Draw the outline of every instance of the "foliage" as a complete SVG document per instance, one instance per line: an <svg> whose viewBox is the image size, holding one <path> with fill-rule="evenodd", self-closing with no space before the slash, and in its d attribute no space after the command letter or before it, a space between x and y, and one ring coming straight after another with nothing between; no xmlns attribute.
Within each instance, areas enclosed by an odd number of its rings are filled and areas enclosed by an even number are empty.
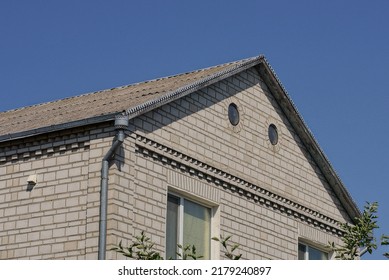
<svg viewBox="0 0 389 280"><path fill-rule="evenodd" d="M198 256L197 254L195 245L188 245L184 246L180 244L177 245L177 246L180 250L176 253L178 257L183 260L187 260L189 258L193 258L191 259L196 260L202 258L204 257L202 256Z"/></svg>
<svg viewBox="0 0 389 280"><path fill-rule="evenodd" d="M342 229L345 233L342 237L343 245L336 245L332 242L329 247L334 251L336 255L336 259L348 260L352 260L360 257L367 252L371 254L373 250L377 249L377 242L373 235L373 230L379 228L377 221L378 216L376 215L378 207L377 201L372 203L367 203L364 208L364 210L361 217L357 217L355 225L350 225L346 223L340 225ZM388 244L388 240L387 236L381 240L383 245Z"/></svg>
<svg viewBox="0 0 389 280"><path fill-rule="evenodd" d="M160 253L154 250L153 248L155 244L154 242L151 242L151 239L145 235L144 231L142 231L140 236L136 236L134 242L127 247L123 247L121 240L118 245L110 249L119 253L120 253L126 257L133 259L140 260L164 260ZM177 252L177 256L184 260L190 258L194 260L199 259L204 257L197 255L196 248L194 245L189 245L183 246L179 244L177 245L181 252Z"/></svg>
<svg viewBox="0 0 389 280"><path fill-rule="evenodd" d="M381 245L385 245L383 246L389 245L389 235L382 235L381 240ZM388 258L389 258L389 252L385 252L387 253L384 253L384 256Z"/></svg>
<svg viewBox="0 0 389 280"><path fill-rule="evenodd" d="M155 251L153 248L155 243L151 242L151 239L145 235L144 231L142 231L140 236L136 236L134 242L127 247L123 247L121 240L118 245L110 249L119 253L120 253L126 257L133 259L140 260L163 260L159 252ZM228 236L224 238L221 234L220 238L214 237L211 239L221 243L225 251L225 255L228 259L235 260L239 260L243 254L235 254L234 252L239 246L239 244L235 244L231 245L227 243L232 236ZM203 256L197 254L197 250L195 245L184 245L178 244L177 246L179 250L176 254L180 259L185 260L189 259L196 260L203 258Z"/></svg>
<svg viewBox="0 0 389 280"><path fill-rule="evenodd" d="M238 260L241 258L242 254L240 254L238 255L233 253L239 246L239 244L235 244L233 245L227 244L227 243L232 236L230 235L224 238L221 234L220 237L221 238L214 237L211 239L220 242L223 247L225 251L225 255L228 259L233 260Z"/></svg>
<svg viewBox="0 0 389 280"><path fill-rule="evenodd" d="M118 252L129 258L139 260L160 260L164 259L159 255L161 254L153 249L155 243L151 242L150 238L145 236L144 231L142 231L140 236L137 236L136 239L129 247L125 248L122 245L122 241L120 241L118 246L112 248L111 250Z"/></svg>

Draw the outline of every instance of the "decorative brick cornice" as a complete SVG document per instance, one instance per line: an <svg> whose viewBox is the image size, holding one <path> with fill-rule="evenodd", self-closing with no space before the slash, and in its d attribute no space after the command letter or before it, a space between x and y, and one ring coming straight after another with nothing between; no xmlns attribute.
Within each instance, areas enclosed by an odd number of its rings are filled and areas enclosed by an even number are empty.
<svg viewBox="0 0 389 280"><path fill-rule="evenodd" d="M79 135L75 135L59 136L54 138L37 141L26 143L21 143L16 145L5 147L0 147L0 165L10 161L23 160L30 158L42 156L49 154L53 154L87 147L90 145L89 136L81 134Z"/></svg>
<svg viewBox="0 0 389 280"><path fill-rule="evenodd" d="M165 165L169 165L172 168L196 177L237 194L255 202L270 208L283 214L292 217L296 220L306 223L319 229L337 236L341 236L343 232L338 226L340 222L315 210L270 191L262 187L249 182L243 179L207 164L183 153L161 144L142 136L136 135L136 151L144 156L160 162Z"/></svg>

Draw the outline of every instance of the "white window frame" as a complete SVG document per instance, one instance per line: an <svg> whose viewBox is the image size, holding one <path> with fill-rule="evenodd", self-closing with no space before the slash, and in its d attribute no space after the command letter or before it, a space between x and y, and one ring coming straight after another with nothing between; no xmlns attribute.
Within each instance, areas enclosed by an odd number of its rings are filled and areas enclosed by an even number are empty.
<svg viewBox="0 0 389 280"><path fill-rule="evenodd" d="M179 199L178 212L177 240L178 244L183 244L184 210L184 202L185 200L193 202L202 206L206 208L210 209L210 239L215 236L219 236L220 232L219 221L220 221L219 212L218 206L201 198L199 198L189 194L175 191L170 191L170 189L167 193L167 202L170 195L175 197ZM219 242L213 241L215 240L210 240L210 251L209 255L210 259L218 259L219 255L220 247ZM167 233L167 221L166 223L166 227L165 234ZM166 217L166 222L167 220L168 217ZM167 257L165 253L165 258Z"/></svg>
<svg viewBox="0 0 389 280"><path fill-rule="evenodd" d="M299 241L298 244L298 255L299 253L299 246L301 245L305 246L304 257L303 261L304 260L310 260L309 257L309 248L311 248L321 252L322 253L327 254L327 259L325 260L329 260L331 259L330 252L329 252L326 250L324 250L318 246L312 245L310 243L302 242L304 241Z"/></svg>
<svg viewBox="0 0 389 280"><path fill-rule="evenodd" d="M176 197L179 199L178 214L178 218L177 237L178 241L177 239L178 244L183 244L183 235L184 217L184 202L185 198L182 196L181 196L171 193L168 194Z"/></svg>

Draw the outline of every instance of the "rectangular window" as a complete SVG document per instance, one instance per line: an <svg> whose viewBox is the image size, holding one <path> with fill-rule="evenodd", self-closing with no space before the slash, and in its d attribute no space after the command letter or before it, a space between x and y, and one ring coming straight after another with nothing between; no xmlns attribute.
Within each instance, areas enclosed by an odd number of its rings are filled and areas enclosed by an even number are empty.
<svg viewBox="0 0 389 280"><path fill-rule="evenodd" d="M311 246L301 243L299 243L298 246L298 259L301 260L328 260L328 253L320 250Z"/></svg>
<svg viewBox="0 0 389 280"><path fill-rule="evenodd" d="M203 259L210 259L211 226L211 209L195 202L189 200L180 196L169 194L167 204L167 219L166 242L166 258L178 259L176 253L178 249L176 244L187 245L194 245L197 251L197 255L203 256Z"/></svg>

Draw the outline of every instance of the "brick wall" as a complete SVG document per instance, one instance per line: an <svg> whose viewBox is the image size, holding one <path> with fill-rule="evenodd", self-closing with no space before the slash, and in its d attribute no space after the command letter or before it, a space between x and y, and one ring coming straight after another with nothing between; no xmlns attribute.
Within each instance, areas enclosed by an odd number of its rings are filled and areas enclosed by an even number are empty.
<svg viewBox="0 0 389 280"><path fill-rule="evenodd" d="M0 163L0 259L82 259L95 257L97 251L99 192L101 160L101 155L105 147L109 147L113 134L112 129L99 128L95 130L77 130L16 141L10 145L6 143L0 147L0 153L3 159ZM27 178L33 174L37 174L37 185L27 184Z"/></svg>

